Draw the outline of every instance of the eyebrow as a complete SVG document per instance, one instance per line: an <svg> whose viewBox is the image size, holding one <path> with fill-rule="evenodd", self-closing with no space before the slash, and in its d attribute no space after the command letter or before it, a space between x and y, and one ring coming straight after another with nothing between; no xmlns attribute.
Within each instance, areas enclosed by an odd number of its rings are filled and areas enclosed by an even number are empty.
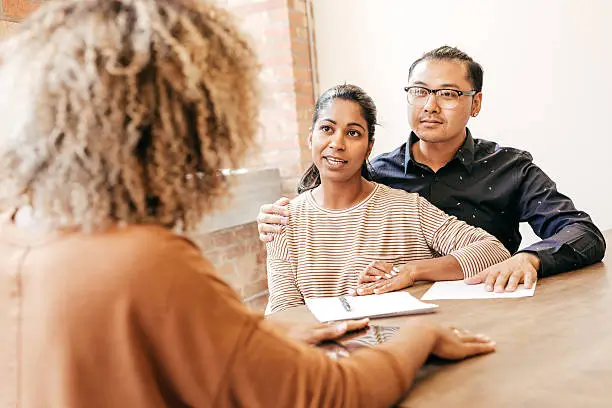
<svg viewBox="0 0 612 408"><path fill-rule="evenodd" d="M439 89L453 88L460 89L459 85L458 85L454 83L444 83L440 85ZM426 87L427 85L427 84L421 81L418 81L414 82L414 85L421 85Z"/></svg>
<svg viewBox="0 0 612 408"><path fill-rule="evenodd" d="M347 126L357 126L361 128L365 131L365 129L361 124L354 122L350 122L352 123L348 123ZM331 119L329 119L325 118L327 119L322 119L322 121L325 121L330 122L335 125L337 124L337 122Z"/></svg>

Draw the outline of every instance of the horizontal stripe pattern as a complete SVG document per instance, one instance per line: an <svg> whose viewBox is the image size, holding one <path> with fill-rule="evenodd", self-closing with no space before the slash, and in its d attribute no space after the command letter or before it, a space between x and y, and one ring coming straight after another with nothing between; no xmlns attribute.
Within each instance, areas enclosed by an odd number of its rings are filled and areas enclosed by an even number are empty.
<svg viewBox="0 0 612 408"><path fill-rule="evenodd" d="M268 283L270 295L267 314L304 304L304 298L346 295L349 290L356 287L359 273L374 260L384 261L399 265L412 261L450 255L457 259L466 278L476 274L490 266L508 258L510 254L498 240L486 232L448 215L417 194L396 190L377 183L372 193L363 201L350 209L342 210L330 210L322 208L316 203L309 190L292 200L290 220L283 232L267 245L267 263Z"/></svg>

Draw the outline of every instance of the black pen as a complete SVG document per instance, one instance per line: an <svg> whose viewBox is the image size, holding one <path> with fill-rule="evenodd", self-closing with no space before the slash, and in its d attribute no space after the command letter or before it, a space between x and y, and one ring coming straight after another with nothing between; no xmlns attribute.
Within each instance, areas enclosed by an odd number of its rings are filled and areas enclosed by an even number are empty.
<svg viewBox="0 0 612 408"><path fill-rule="evenodd" d="M351 311L351 307L347 300L344 296L339 296L339 299L343 306L345 310L349 312Z"/></svg>

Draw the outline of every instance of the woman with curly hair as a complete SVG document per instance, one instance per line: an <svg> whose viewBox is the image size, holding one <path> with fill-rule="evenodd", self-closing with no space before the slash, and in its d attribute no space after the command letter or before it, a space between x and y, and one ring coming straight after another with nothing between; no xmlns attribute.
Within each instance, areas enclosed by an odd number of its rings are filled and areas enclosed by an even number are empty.
<svg viewBox="0 0 612 408"><path fill-rule="evenodd" d="M178 233L193 231L218 202L226 189L217 169L235 166L253 143L258 116L257 63L253 51L224 11L196 0L63 0L46 4L0 46L0 208L7 210L0 223L0 405L25 407L300 406L389 406L407 391L415 373L430 353L453 360L494 350L494 344L486 338L416 320L401 330L393 341L338 361L294 338L315 342L367 324L363 321L311 328L280 327L248 312L234 292L220 280L195 245Z"/></svg>

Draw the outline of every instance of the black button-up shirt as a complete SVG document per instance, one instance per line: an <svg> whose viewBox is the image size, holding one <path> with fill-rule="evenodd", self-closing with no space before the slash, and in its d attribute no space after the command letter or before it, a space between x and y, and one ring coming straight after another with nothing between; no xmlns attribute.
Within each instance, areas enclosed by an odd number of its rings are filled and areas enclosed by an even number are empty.
<svg viewBox="0 0 612 408"><path fill-rule="evenodd" d="M542 263L538 274L542 277L592 264L601 260L605 251L605 242L602 234L585 212L577 210L570 199L557 191L555 183L532 161L532 157L528 152L501 146L493 142L473 138L468 129L465 141L452 160L436 172L414 160L410 147L419 139L412 132L409 141L393 151L376 157L372 162L372 176L374 181L396 188L418 193L447 213L475 226L482 228L498 238L512 254L517 250L521 241L519 222L528 222L535 232L542 240L522 250L537 254Z"/></svg>

